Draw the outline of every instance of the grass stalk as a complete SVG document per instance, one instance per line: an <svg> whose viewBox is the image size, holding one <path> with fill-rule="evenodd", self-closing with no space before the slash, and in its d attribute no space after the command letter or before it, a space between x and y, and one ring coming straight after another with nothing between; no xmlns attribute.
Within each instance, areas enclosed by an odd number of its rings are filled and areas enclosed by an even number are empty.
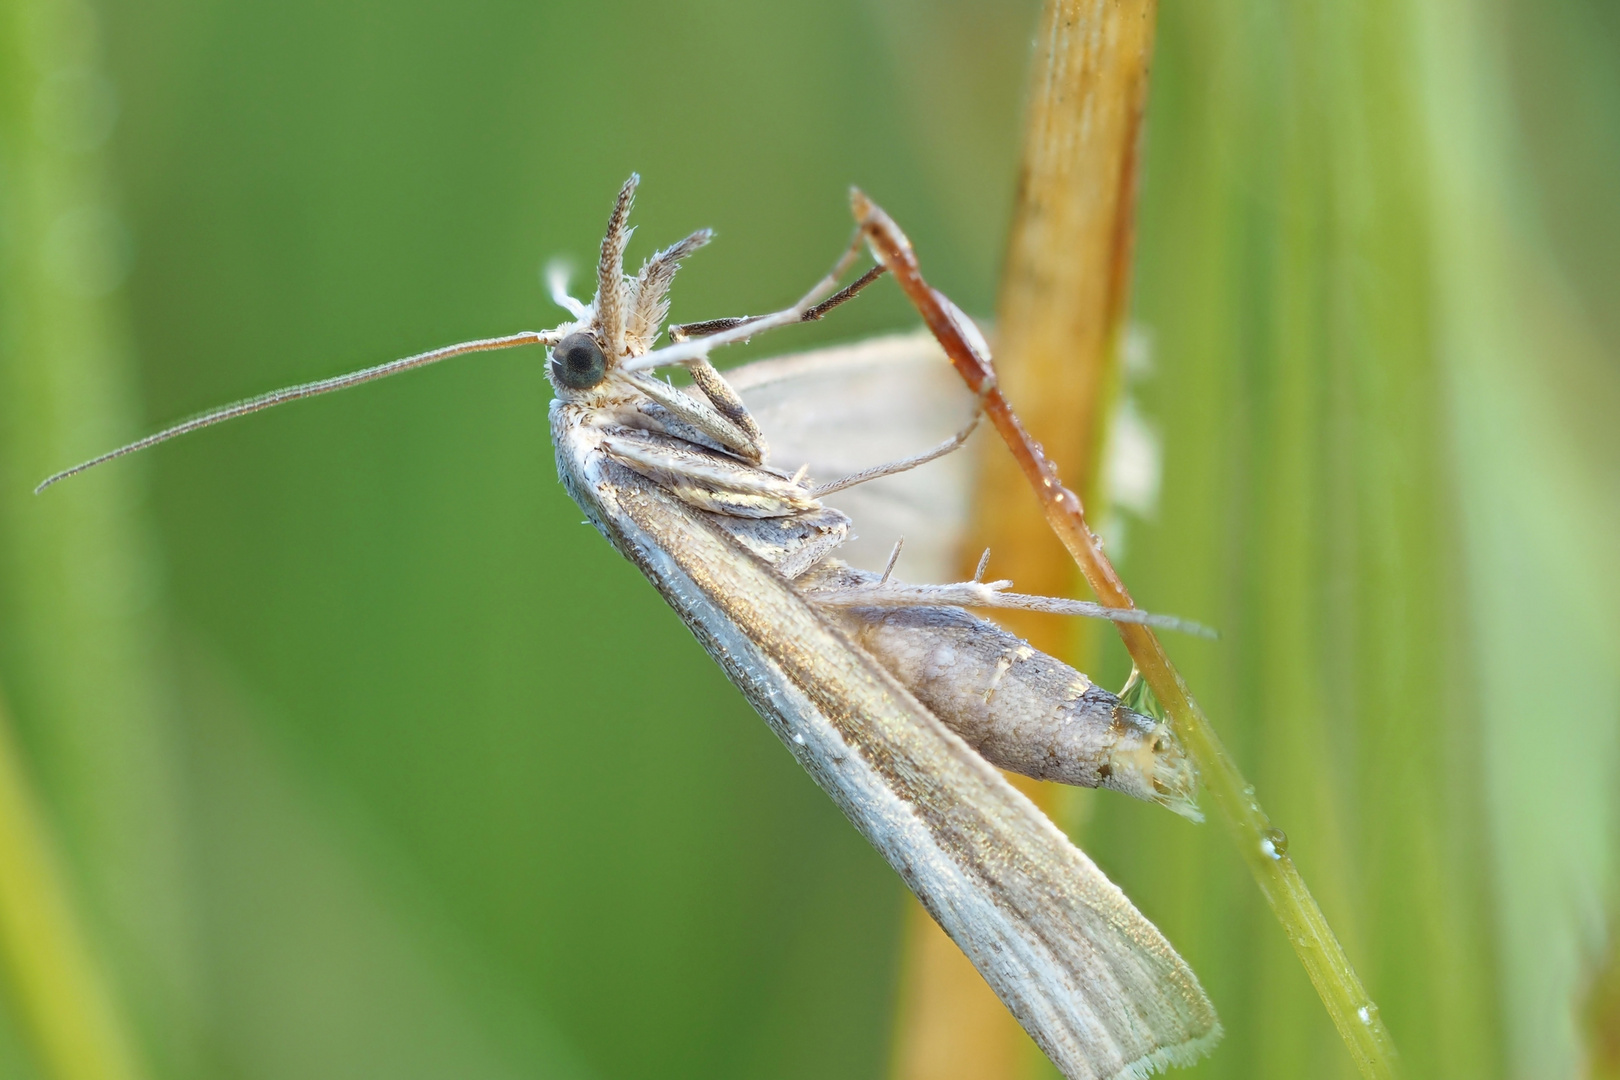
<svg viewBox="0 0 1620 1080"><path fill-rule="evenodd" d="M1160 701L1197 764L1220 818L1275 914L1363 1076L1373 1080L1396 1076L1396 1050L1379 1014L1286 849L1286 839L1275 828L1152 631L1143 625L1115 624L1142 678ZM1101 602L1111 607L1134 608L1132 598L1087 523L1080 498L1061 483L1056 467L1034 441L999 389L989 351L963 334L966 317L924 281L910 243L886 213L857 191L853 197L854 213L874 251L907 293L971 390L979 399L1038 499L1048 525L1064 545Z"/></svg>
<svg viewBox="0 0 1620 1080"><path fill-rule="evenodd" d="M0 704L0 954L10 999L18 1004L27 1031L46 1074L56 1080L134 1080L137 1074L127 1035L122 1028L104 980L81 933L54 851L16 747L4 708Z"/></svg>

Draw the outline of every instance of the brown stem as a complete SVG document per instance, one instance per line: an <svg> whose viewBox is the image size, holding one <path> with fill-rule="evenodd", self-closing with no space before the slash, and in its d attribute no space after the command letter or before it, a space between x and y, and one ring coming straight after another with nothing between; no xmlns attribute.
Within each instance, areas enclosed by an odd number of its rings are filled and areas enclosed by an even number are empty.
<svg viewBox="0 0 1620 1080"><path fill-rule="evenodd" d="M1219 815L1279 920L1346 1045L1365 1077L1394 1078L1396 1051L1389 1034L1333 932L1286 850L1286 838L1275 829L1151 629L1138 623L1115 625L1141 676L1164 707L1199 768ZM1055 466L1028 433L998 387L992 358L964 315L924 280L909 240L882 209L857 190L851 193L854 215L876 257L893 274L995 426L1039 500L1046 521L1073 558L1100 601L1109 607L1134 608L1131 596L1087 524L1080 498L1062 484Z"/></svg>

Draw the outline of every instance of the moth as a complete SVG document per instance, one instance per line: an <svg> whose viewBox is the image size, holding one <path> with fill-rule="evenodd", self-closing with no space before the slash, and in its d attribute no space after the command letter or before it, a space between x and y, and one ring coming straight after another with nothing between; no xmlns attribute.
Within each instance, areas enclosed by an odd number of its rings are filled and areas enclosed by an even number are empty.
<svg viewBox="0 0 1620 1080"><path fill-rule="evenodd" d="M964 445L978 419L977 402L952 379L940 349L927 336L905 335L748 365L725 377L711 364L712 351L779 327L823 317L878 278L881 265L839 289L863 249L859 232L829 273L792 306L771 314L664 327L674 273L712 234L704 229L650 256L633 276L623 266L637 177L631 176L616 199L596 266L596 293L588 304L568 295L562 274L551 275L551 297L571 318L555 328L457 344L333 378L282 389L204 414L50 477L37 491L95 465L214 423L474 352L533 344L548 348L547 373L555 392L549 416L559 480L598 531L648 578L793 755L899 874L1052 1061L1071 1079L1141 1077L1206 1053L1222 1035L1215 1011L1189 966L1114 884L998 771L1115 790L1196 818L1194 770L1170 731L1075 670L970 612L970 608L1018 607L1199 629L1167 617L1011 592L1007 581L984 581L988 551L972 581L909 585L895 577L898 543L882 572L851 565L852 528L895 518L896 494L863 498L863 485L906 476ZM838 403L865 390L885 400L881 437L904 443L925 429L920 417L956 414L950 438L865 468L837 469ZM654 373L676 367L690 374L692 386L679 389Z"/></svg>

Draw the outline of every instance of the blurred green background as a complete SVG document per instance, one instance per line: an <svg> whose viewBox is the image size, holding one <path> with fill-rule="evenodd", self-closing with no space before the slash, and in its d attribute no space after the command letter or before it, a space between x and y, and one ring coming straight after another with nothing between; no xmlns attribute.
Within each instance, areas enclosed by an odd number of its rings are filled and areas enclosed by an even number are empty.
<svg viewBox="0 0 1620 1080"><path fill-rule="evenodd" d="M643 174L632 260L704 224L720 233L677 282L675 319L762 311L798 294L847 236L846 185L858 181L909 229L935 282L973 313L990 313L1013 192L1035 3L585 4L0 0L0 704L90 953L130 1034L130 1072L147 1077L849 1077L885 1075L890 1059L903 888L773 740L650 588L586 527L553 478L538 353L484 356L231 425L105 468L35 500L28 489L51 471L209 405L446 343L554 323L537 272L556 253L587 267L619 182ZM1164 465L1157 499L1116 499L1115 552L1141 601L1221 626L1220 644L1173 643L1193 687L1255 781L1417 1075L1572 1077L1613 1016L1579 1005L1614 956L1620 729L1620 10L1605 0L1429 0L1415 5L1172 0L1162 7L1140 223L1135 314L1151 360L1121 383ZM1118 800L1078 798L1076 835L1189 957L1230 1031L1201 1076L1351 1075L1289 948L1221 835ZM52 1055L16 962L0 1000L0 1074L84 1077ZM791 349L914 323L891 289L772 346ZM1125 662L1108 646L1087 662L1117 685Z"/></svg>

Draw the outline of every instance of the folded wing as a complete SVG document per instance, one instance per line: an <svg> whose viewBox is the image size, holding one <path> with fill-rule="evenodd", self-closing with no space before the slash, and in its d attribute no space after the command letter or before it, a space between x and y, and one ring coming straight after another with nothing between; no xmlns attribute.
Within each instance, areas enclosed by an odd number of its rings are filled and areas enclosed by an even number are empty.
<svg viewBox="0 0 1620 1080"><path fill-rule="evenodd" d="M558 450L565 481L590 517L619 550L639 566L796 757L906 882L1056 1065L1071 1079L1144 1077L1168 1065L1190 1063L1220 1037L1214 1011L1192 972L1157 931L1080 851L1019 792L764 563L745 555L711 520L637 474L569 443L569 432L558 429Z"/></svg>

